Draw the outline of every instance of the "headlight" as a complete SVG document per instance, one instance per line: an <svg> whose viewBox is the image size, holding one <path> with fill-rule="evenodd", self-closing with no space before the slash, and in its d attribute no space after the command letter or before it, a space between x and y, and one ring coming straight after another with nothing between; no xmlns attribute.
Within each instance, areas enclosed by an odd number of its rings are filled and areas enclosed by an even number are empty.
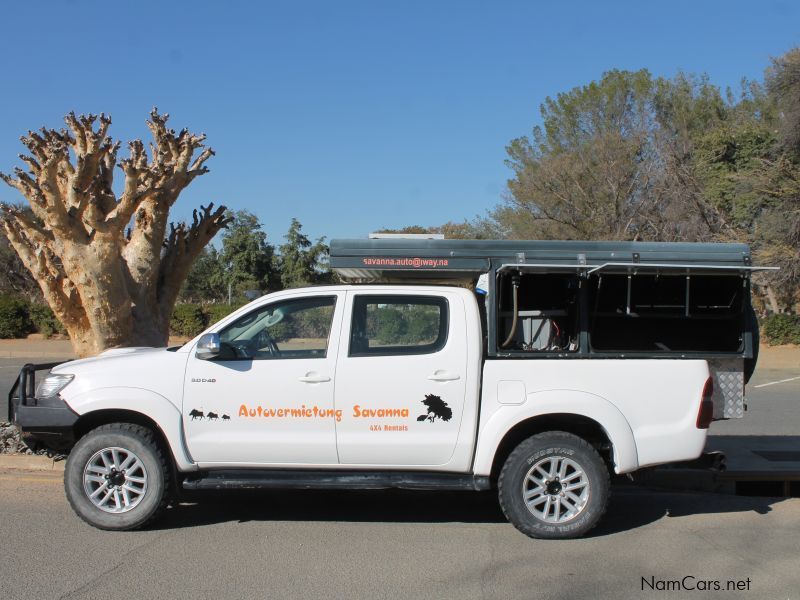
<svg viewBox="0 0 800 600"><path fill-rule="evenodd" d="M53 397L66 387L74 378L74 375L50 374L38 385L36 392L36 398L46 398Z"/></svg>

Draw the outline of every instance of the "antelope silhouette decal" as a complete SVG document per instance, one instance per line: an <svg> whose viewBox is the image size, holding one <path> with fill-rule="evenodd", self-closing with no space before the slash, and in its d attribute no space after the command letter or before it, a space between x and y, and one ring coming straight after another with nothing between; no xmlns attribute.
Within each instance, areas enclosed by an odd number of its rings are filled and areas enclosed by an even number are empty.
<svg viewBox="0 0 800 600"><path fill-rule="evenodd" d="M427 408L427 413L420 415L417 419L417 421L423 421L427 420L433 423L437 418L448 422L452 417L452 410L445 401L440 398L439 396L431 394L426 394L425 398L422 402Z"/></svg>

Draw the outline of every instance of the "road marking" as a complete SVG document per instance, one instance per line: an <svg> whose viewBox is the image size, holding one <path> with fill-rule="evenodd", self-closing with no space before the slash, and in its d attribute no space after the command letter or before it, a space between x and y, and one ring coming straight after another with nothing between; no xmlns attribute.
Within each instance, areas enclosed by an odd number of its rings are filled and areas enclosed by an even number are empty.
<svg viewBox="0 0 800 600"><path fill-rule="evenodd" d="M796 377L794 377L776 381L774 381L766 383L753 386L755 388L760 388L768 386L777 384L784 383L800 379L800 376Z"/></svg>

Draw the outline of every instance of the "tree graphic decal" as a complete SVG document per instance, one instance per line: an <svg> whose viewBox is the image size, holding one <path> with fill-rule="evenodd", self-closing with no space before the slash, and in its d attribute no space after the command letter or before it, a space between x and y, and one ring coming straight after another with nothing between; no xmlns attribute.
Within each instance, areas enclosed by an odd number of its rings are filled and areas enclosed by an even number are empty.
<svg viewBox="0 0 800 600"><path fill-rule="evenodd" d="M417 419L417 421L422 421L426 420L433 422L438 418L444 421L449 421L452 417L452 409L439 396L431 394L426 394L425 398L422 402L427 408L427 413L420 415Z"/></svg>

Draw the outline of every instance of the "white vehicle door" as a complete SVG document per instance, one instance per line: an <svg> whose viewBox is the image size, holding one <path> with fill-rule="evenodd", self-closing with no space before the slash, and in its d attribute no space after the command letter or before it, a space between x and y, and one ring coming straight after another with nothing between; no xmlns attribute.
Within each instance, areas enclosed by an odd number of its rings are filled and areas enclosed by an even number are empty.
<svg viewBox="0 0 800 600"><path fill-rule="evenodd" d="M338 338L343 310L344 293L319 291L258 306L220 330L221 352L217 358L209 360L198 359L193 350L186 369L183 406L186 440L190 454L197 463L254 464L296 464L321 465L337 463L335 428L341 413L335 410L333 394Z"/></svg>
<svg viewBox="0 0 800 600"><path fill-rule="evenodd" d="M348 291L345 309L350 318L349 331L343 331L340 339L336 389L336 408L344 413L341 422L337 422L337 445L341 464L402 466L446 464L453 456L464 411L467 359L466 328L463 300L456 294L445 291L424 293L399 291L395 292Z"/></svg>

